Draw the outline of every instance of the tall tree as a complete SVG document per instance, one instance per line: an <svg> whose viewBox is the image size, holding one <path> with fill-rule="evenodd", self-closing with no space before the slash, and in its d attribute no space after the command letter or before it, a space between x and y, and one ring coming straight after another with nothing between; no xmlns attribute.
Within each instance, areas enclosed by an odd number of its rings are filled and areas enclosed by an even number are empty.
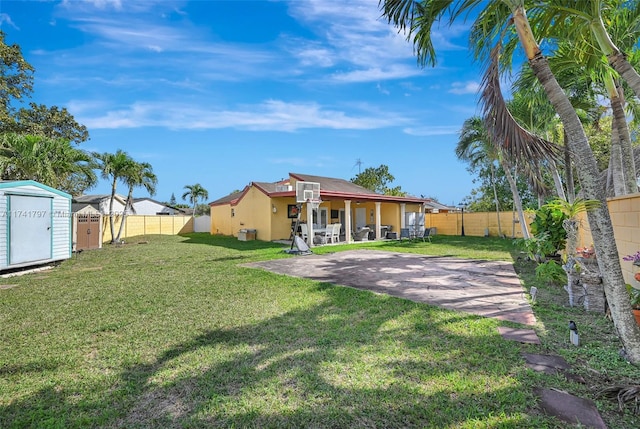
<svg viewBox="0 0 640 429"><path fill-rule="evenodd" d="M392 188L388 185L396 179L389 171L389 167L383 164L376 168L371 167L367 168L351 179L351 182L375 192L382 194L400 196L406 195L406 193L402 191L400 186Z"/></svg>
<svg viewBox="0 0 640 429"><path fill-rule="evenodd" d="M413 42L419 61L423 64L435 64L435 49L432 42L432 25L448 14L451 18L449 22L453 23L459 16L467 16L473 7L482 7L472 29L472 37L477 43L476 55L491 59L488 76L492 67L497 68L498 52L496 43L510 34L518 38L529 64L563 123L573 160L576 164L578 177L585 199L596 199L602 203L602 207L587 213L592 231L607 300L610 307L613 320L630 360L634 363L640 363L640 329L633 318L614 238L613 227L606 203L604 191L599 185L599 174L594 157L578 115L550 69L548 61L542 53L528 20L523 0L463 0L457 1L425 0L421 1L405 0L381 0L383 15L392 23L407 33ZM510 125L504 109L497 108L487 96L496 95L490 90L483 91L485 114L490 120L496 135L503 137L496 140L511 146L511 150L523 154L532 149ZM495 93L500 90L493 79L484 79L485 90L491 85ZM538 6L542 11L547 3L539 3ZM512 52L507 51L504 56L509 57Z"/></svg>
<svg viewBox="0 0 640 429"><path fill-rule="evenodd" d="M109 216L111 237L112 237L111 243L117 243L114 224L115 220L115 214L113 209L117 186L117 182L124 179L124 178L134 162L132 158L124 151L119 149L114 153L93 153L97 163L97 167L101 173L102 178L110 181L111 189L109 207Z"/></svg>
<svg viewBox="0 0 640 429"><path fill-rule="evenodd" d="M6 132L12 130L14 122L14 109L11 105L11 100L20 100L31 95L33 87L33 76L34 68L23 58L21 50L17 44L7 45L5 41L5 33L0 30L0 132Z"/></svg>
<svg viewBox="0 0 640 429"><path fill-rule="evenodd" d="M197 203L201 200L205 200L209 198L208 191L204 188L198 183L192 185L187 185L183 188L187 190L182 194L182 199L189 201L192 205L193 215L195 218L196 211L196 207Z"/></svg>
<svg viewBox="0 0 640 429"><path fill-rule="evenodd" d="M123 173L121 179L128 187L128 193L123 214L122 219L116 239L116 242L120 241L127 215L129 211L134 212L133 189L139 187L143 187L149 194L151 196L155 195L157 181L157 177L153 172L151 164L145 162L141 163L131 161Z"/></svg>
<svg viewBox="0 0 640 429"><path fill-rule="evenodd" d="M40 135L51 138L61 138L78 144L85 141L90 137L86 127L76 122L74 117L70 114L66 108L60 108L56 106L50 107L43 105L38 105L32 102L29 109L21 108L16 115L16 122L14 126L16 132L24 134Z"/></svg>

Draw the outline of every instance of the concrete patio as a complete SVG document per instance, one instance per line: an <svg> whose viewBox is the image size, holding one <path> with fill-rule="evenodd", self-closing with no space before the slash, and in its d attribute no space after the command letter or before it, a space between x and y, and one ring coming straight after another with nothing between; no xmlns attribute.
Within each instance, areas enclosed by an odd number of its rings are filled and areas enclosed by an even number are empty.
<svg viewBox="0 0 640 429"><path fill-rule="evenodd" d="M469 260L447 257L440 257L370 250L354 250L324 255L312 255L253 263L245 265L264 269L272 272L337 284L427 303L445 308L527 325L535 325L535 317L511 263L499 261Z"/></svg>

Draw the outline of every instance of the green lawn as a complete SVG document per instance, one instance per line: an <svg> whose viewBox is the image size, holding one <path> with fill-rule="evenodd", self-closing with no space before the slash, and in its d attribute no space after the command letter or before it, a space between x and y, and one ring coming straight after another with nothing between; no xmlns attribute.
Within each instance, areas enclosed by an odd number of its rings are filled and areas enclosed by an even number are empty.
<svg viewBox="0 0 640 429"><path fill-rule="evenodd" d="M636 371L618 357L611 324L605 319L553 304L556 291L543 289L536 309L543 346L526 346L503 340L497 332L498 321L332 285L278 275L238 265L246 262L287 257L281 245L196 234L183 237L159 236L145 237L146 245L130 239L126 245L81 253L53 270L0 280L0 399L0 428L146 427L358 427L517 428L567 427L535 410L533 386L555 387L587 397L594 397L595 386L567 381L559 377L536 374L525 367L521 351L560 353L577 366L577 374L605 374L607 380L624 380ZM510 260L514 252L510 240L435 236L432 243L363 243L357 247L463 257ZM608 425L619 428L640 426L637 417L618 413L614 402L598 401ZM574 350L568 344L567 317L573 317L584 328L585 346ZM519 263L525 283L532 284L531 267ZM340 251L355 246L326 246L315 253Z"/></svg>

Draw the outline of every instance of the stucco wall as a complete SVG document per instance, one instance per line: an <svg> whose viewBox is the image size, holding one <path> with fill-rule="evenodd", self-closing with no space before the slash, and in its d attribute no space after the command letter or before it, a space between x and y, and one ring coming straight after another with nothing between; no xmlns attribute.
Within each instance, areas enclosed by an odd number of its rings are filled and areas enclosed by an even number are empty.
<svg viewBox="0 0 640 429"><path fill-rule="evenodd" d="M231 212L232 208L229 203L224 205L214 206L210 207L211 225L210 232L211 234L232 235L232 221Z"/></svg>
<svg viewBox="0 0 640 429"><path fill-rule="evenodd" d="M613 198L608 200L608 206L613 226L616 243L623 273L626 282L638 287L640 286L633 278L633 267L631 262L621 260L624 256L636 253L640 248L640 192L626 196ZM582 216L580 232L580 246L591 246L593 242L586 214Z"/></svg>

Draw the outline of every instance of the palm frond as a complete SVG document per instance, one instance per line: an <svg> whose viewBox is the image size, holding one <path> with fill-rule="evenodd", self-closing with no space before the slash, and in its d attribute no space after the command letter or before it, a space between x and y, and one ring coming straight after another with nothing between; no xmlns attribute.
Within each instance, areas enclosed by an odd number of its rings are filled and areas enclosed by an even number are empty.
<svg viewBox="0 0 640 429"><path fill-rule="evenodd" d="M640 385L617 385L607 387L599 391L596 395L598 397L603 397L617 400L620 411L624 411L627 404L630 403L634 414L640 414Z"/></svg>
<svg viewBox="0 0 640 429"><path fill-rule="evenodd" d="M558 146L526 130L518 124L510 112L502 95L499 78L499 61L500 44L493 48L491 55L491 60L483 77L481 99L484 120L491 139L495 144L500 146L501 150L512 158L524 161L536 161L548 159L559 160L560 151Z"/></svg>

